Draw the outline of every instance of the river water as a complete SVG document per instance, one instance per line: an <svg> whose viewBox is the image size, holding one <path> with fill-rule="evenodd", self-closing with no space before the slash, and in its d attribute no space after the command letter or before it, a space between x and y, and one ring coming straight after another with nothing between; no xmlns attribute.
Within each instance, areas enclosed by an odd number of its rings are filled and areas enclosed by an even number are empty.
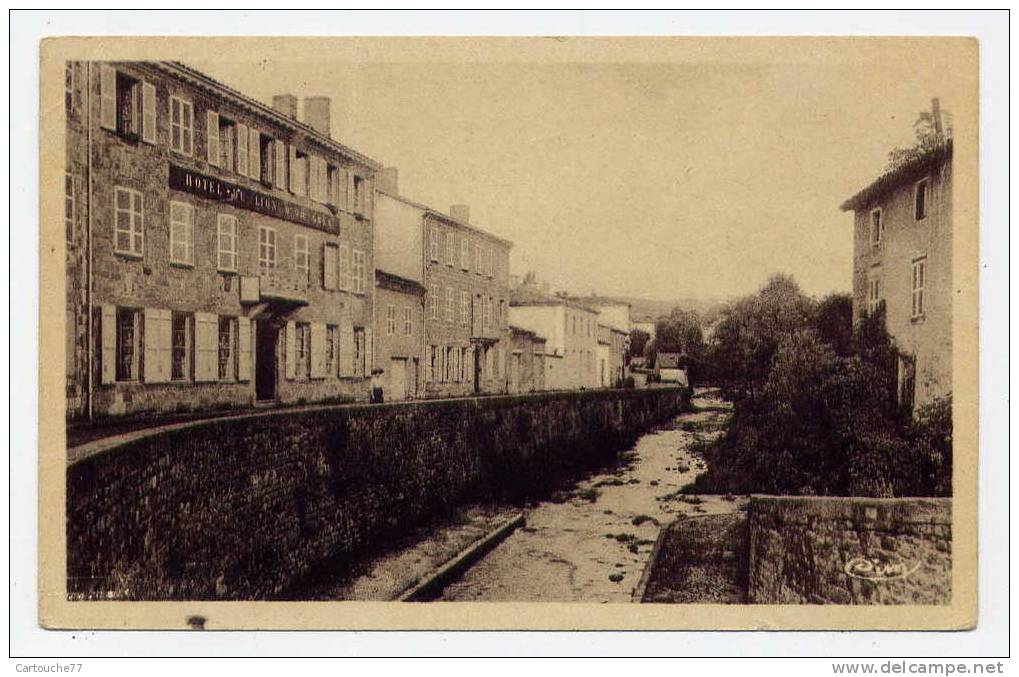
<svg viewBox="0 0 1019 677"><path fill-rule="evenodd" d="M694 498L675 494L706 468L690 450L691 443L717 435L729 414L729 406L711 391L697 391L693 398L695 411L679 415L674 421L642 436L617 467L589 477L527 511L527 526L519 529L446 588L441 599L463 601L526 601L629 602L641 575L661 526L683 515L732 512L738 509L733 497L705 496Z"/></svg>

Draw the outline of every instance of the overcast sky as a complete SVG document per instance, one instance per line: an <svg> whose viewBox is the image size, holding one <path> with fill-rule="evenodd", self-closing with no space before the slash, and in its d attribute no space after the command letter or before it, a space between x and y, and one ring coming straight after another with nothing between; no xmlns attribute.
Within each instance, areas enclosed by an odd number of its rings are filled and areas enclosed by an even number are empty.
<svg viewBox="0 0 1019 677"><path fill-rule="evenodd" d="M400 171L400 193L445 211L451 203L469 203L472 222L515 243L510 261L513 274L534 270L555 289L666 299L681 297L717 298L754 291L772 271L791 272L808 294L851 289L852 217L838 210L841 202L881 173L889 149L912 141L912 123L936 94L951 111L959 75L935 43L926 48L913 41L908 48L854 50L845 42L793 53L727 47L708 59L670 56L662 62L485 62L484 50L471 52L471 62L448 58L440 63L352 62L348 53L333 60L319 52L315 69L287 54L287 60L188 62L256 99L270 103L273 93L331 96L333 137Z"/></svg>

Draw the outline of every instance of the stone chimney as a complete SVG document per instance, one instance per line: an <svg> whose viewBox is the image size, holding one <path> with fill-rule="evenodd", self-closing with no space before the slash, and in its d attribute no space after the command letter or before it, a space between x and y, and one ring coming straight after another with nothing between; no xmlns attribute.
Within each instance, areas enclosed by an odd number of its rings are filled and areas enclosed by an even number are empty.
<svg viewBox="0 0 1019 677"><path fill-rule="evenodd" d="M289 94L280 94L273 96L272 106L275 110L292 119L297 120L297 109L298 101L296 96Z"/></svg>
<svg viewBox="0 0 1019 677"><path fill-rule="evenodd" d="M377 189L382 192L395 196L399 196L398 187L398 169L395 167L384 167L377 175L376 181Z"/></svg>
<svg viewBox="0 0 1019 677"><path fill-rule="evenodd" d="M304 122L321 134L330 138L330 98L322 96L315 96L304 98Z"/></svg>
<svg viewBox="0 0 1019 677"><path fill-rule="evenodd" d="M932 100L932 120L935 132L942 135L943 131L942 116L939 99L934 97Z"/></svg>
<svg viewBox="0 0 1019 677"><path fill-rule="evenodd" d="M465 204L457 204L450 207L450 216L455 219L465 223L469 223L469 206Z"/></svg>

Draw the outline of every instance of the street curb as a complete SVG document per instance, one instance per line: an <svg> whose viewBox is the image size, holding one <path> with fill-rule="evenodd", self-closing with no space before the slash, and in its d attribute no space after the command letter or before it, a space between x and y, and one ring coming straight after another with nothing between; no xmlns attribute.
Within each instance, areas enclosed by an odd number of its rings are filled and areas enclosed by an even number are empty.
<svg viewBox="0 0 1019 677"><path fill-rule="evenodd" d="M427 576L397 598L400 602L428 601L437 597L441 590L518 528L525 524L525 515L521 512L465 549Z"/></svg>
<svg viewBox="0 0 1019 677"><path fill-rule="evenodd" d="M659 556L664 538L669 526L679 520L673 520L671 522L661 525L656 539L637 585L632 592L631 599L631 603L642 603L645 592L650 580L652 571Z"/></svg>

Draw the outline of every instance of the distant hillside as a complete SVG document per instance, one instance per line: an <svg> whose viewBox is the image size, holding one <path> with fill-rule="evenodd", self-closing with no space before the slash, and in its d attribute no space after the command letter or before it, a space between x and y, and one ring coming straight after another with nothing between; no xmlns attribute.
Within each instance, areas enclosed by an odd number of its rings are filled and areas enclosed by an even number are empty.
<svg viewBox="0 0 1019 677"><path fill-rule="evenodd" d="M677 298L673 300L658 300L627 297L613 297L619 301L629 303L631 307L631 317L637 319L646 317L655 318L670 314L673 308L679 307L685 310L697 312L702 318L710 321L714 315L725 305L728 299Z"/></svg>

